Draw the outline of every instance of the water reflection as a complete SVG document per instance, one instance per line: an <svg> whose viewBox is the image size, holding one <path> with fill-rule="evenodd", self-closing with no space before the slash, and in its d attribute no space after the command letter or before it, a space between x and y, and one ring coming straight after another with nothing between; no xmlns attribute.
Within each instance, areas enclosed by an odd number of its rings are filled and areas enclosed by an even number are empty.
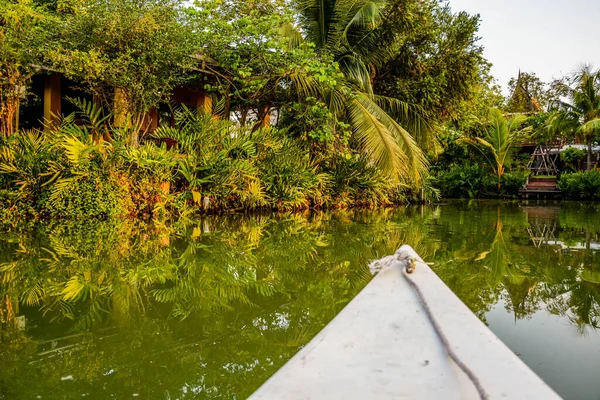
<svg viewBox="0 0 600 400"><path fill-rule="evenodd" d="M34 229L12 229L0 234L0 398L75 398L84 394L93 398L141 396L147 398L245 398L306 343L369 281L367 261L392 253L401 243L410 243L424 258L435 262L434 269L459 297L533 368L566 398L593 398L600 388L597 379L582 378L599 367L600 339L600 211L597 205L478 202L472 201L385 211L207 217L193 223L155 224L79 222L42 224ZM550 327L551 318L568 330ZM551 364L549 357L562 357ZM575 340L581 351L572 349Z"/></svg>
<svg viewBox="0 0 600 400"><path fill-rule="evenodd" d="M600 309L600 266L599 251L600 213L597 205L566 203L516 203L503 204L485 203L462 203L444 208L441 218L433 226L433 236L448 237L448 232L452 233L436 255L437 271L460 297L483 319L498 336L565 399L597 399L600 388L597 372L600 368L600 333L598 329ZM464 254L464 249L472 249L469 254Z"/></svg>
<svg viewBox="0 0 600 400"><path fill-rule="evenodd" d="M176 226L98 223L40 225L37 229L6 232L0 237L0 291L2 302L0 318L0 398L75 398L85 394L93 398L130 397L135 394L147 398L243 398L252 392L319 331L369 280L368 261L390 253L401 243L413 239L406 229L399 230L388 213L343 212L302 215L208 217L192 225Z"/></svg>
<svg viewBox="0 0 600 400"><path fill-rule="evenodd" d="M441 242L434 258L437 263L436 271L480 318L485 319L486 312L501 299L505 300L506 308L513 313L515 319L527 318L543 307L568 317L584 333L586 328L598 328L599 298L598 257L595 251L600 224L598 224L598 209L592 208L582 209L576 206L535 206L519 204L475 203L461 203L444 209L440 217L432 220L433 234ZM587 214L584 218L579 217L580 212Z"/></svg>

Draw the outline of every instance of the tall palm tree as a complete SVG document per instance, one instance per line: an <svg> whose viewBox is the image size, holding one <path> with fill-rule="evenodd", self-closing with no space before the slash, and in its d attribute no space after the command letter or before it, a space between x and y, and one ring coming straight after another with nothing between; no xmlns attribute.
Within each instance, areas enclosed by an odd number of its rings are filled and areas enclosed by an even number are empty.
<svg viewBox="0 0 600 400"><path fill-rule="evenodd" d="M590 65L582 65L572 76L572 86L566 88L568 93L568 101L556 101L552 106L558 109L560 118L555 119L557 123L561 123L568 122L568 126L563 128L572 130L576 135L580 135L585 141L587 146L587 170L592 169L592 145L600 133L600 70L596 70Z"/></svg>
<svg viewBox="0 0 600 400"><path fill-rule="evenodd" d="M374 72L378 66L394 54L395 48L393 42L386 40L380 29L386 8L386 2L379 0L297 0L296 7L299 13L300 26L294 37L298 37L297 32L302 32L303 38L315 44L319 52L332 58L339 66L346 79L342 88L325 94L325 99L335 118L345 119L351 124L356 143L367 152L382 170L397 178L402 178L417 185L421 182L427 171L427 162L423 152L413 137L398 121L409 122L415 127L419 125L420 117L409 104L396 99L375 95L371 84Z"/></svg>
<svg viewBox="0 0 600 400"><path fill-rule="evenodd" d="M483 137L469 138L460 138L459 142L471 145L481 152L496 175L498 180L497 187L500 188L501 184L501 178L504 174L505 170L505 166L514 145L520 143L526 130L520 129L521 124L527 119L524 115L515 115L506 121L501 111L497 109L493 109L490 113L490 122Z"/></svg>

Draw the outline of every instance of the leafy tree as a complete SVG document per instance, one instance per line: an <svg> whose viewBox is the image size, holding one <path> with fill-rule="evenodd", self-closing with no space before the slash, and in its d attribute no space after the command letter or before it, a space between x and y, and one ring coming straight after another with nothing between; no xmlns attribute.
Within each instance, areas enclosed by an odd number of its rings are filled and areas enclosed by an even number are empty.
<svg viewBox="0 0 600 400"><path fill-rule="evenodd" d="M568 97L567 101L558 100L551 105L559 111L557 118L555 118L553 127L561 127L564 132L570 130L584 139L587 146L587 170L592 169L592 143L597 140L600 130L600 70L596 70L590 65L582 65L568 80L568 84L563 86L564 91L567 93Z"/></svg>
<svg viewBox="0 0 600 400"><path fill-rule="evenodd" d="M323 90L332 90L341 74L330 59L319 57L310 43L294 44L293 39L282 34L292 26L293 16L290 12L274 3L202 1L187 9L187 21L194 31L194 42L203 61L202 66L206 81L205 87L217 96L219 102L213 110L229 119L232 112L241 125L254 124L255 129L263 125L272 110L297 102L303 102L312 96L322 97Z"/></svg>
<svg viewBox="0 0 600 400"><path fill-rule="evenodd" d="M368 36L380 23L380 5L369 2L332 1L326 4L302 1L295 3L296 16L289 14L283 5L275 1L251 2L201 2L196 3L192 11L196 18L194 24L196 33L202 31L203 52L215 58L217 87L225 100L225 111L238 108L241 121L245 123L248 110L253 110L260 120L267 111L276 108L283 114L292 113L309 97L329 109L328 121L314 139L319 142L333 136L340 121L348 123L353 134L350 143L353 148L369 157L388 175L418 185L426 171L426 161L414 138L389 114L382 109L381 103L386 102L407 112L407 105L396 100L378 98L372 91L367 65L371 63L366 59L376 53L378 48ZM317 22L323 18L328 21L323 25Z"/></svg>
<svg viewBox="0 0 600 400"><path fill-rule="evenodd" d="M382 28L394 7L385 2L334 0L327 1L301 0L295 3L300 16L301 31L306 33L306 39L314 42L320 54L330 56L338 65L345 78L343 86L327 94L326 102L334 116L349 123L353 132L353 141L377 163L383 171L397 177L401 177L412 185L419 185L426 173L427 162L413 135L406 130L398 121L422 121L421 115L409 104L396 98L380 96L374 90L372 79L377 67L387 60L397 48L391 41L394 37Z"/></svg>
<svg viewBox="0 0 600 400"><path fill-rule="evenodd" d="M476 96L479 87L488 83L488 66L483 59L482 54L483 49L478 43L477 31L479 24L479 16L471 16L464 12L453 13L448 5L442 5L436 1L415 2L404 0L392 0L387 5L388 11L381 28L384 36L389 38L389 46L395 51L376 70L374 76L374 86L379 93L400 99L420 107L430 125L459 119L465 108L471 108L464 104ZM414 131L421 146L431 146L434 136L421 129ZM487 110L483 116L487 117Z"/></svg>
<svg viewBox="0 0 600 400"><path fill-rule="evenodd" d="M177 0L101 0L90 2L68 2L61 8L64 18L60 30L61 34L49 55L55 67L71 78L86 84L86 89L113 112L117 125L124 125L127 120L131 119L132 143L136 145L144 117L150 108L163 100L168 100L175 86L186 81L194 55L191 43L191 32L182 21L182 2Z"/></svg>
<svg viewBox="0 0 600 400"><path fill-rule="evenodd" d="M569 93L568 84L568 77L562 77L554 80L548 83L548 87L546 92L547 104L548 108L554 108L555 104L563 98L568 97Z"/></svg>
<svg viewBox="0 0 600 400"><path fill-rule="evenodd" d="M539 145L545 145L557 140L565 141L569 141L573 139L575 134L573 127L575 121L573 115L567 115L555 109L547 112L541 112L530 115L528 119L528 123L532 129L532 137Z"/></svg>
<svg viewBox="0 0 600 400"><path fill-rule="evenodd" d="M30 79L39 69L44 51L45 45L49 35L48 27L51 19L43 10L35 6L31 0L0 0L0 133L5 136L13 134L18 128L18 111L20 104L26 96Z"/></svg>
<svg viewBox="0 0 600 400"><path fill-rule="evenodd" d="M497 109L493 109L490 113L490 121L483 137L467 138L460 138L459 142L465 143L473 146L481 152L497 177L497 187L500 188L501 184L501 179L505 171L505 165L508 163L513 147L521 141L525 132L520 126L526 121L526 117L522 115L515 115L506 120L501 111Z"/></svg>
<svg viewBox="0 0 600 400"><path fill-rule="evenodd" d="M447 127L463 133L469 136L479 136L483 134L485 127L485 122L489 115L491 109L503 109L505 100L497 83L489 73L489 65L485 65L485 69L482 70L478 81L473 85L471 94L469 98L461 103L460 107L456 110L456 114L455 118L447 123Z"/></svg>

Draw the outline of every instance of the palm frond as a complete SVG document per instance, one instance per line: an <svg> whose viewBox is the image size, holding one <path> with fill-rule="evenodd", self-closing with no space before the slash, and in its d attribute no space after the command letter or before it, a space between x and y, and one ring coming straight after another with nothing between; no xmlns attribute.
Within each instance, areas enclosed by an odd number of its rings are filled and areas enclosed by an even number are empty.
<svg viewBox="0 0 600 400"><path fill-rule="evenodd" d="M364 95L358 95L355 100L378 121L395 140L398 147L402 155L400 158L406 163L402 168L395 170L399 172L405 169L405 173L399 174L413 184L418 186L427 174L428 164L425 155L409 132L401 126L388 114L373 101Z"/></svg>
<svg viewBox="0 0 600 400"><path fill-rule="evenodd" d="M372 29L376 27L381 20L380 9L380 5L373 1L367 1L358 9L346 27L345 32L346 33L353 27L366 27Z"/></svg>
<svg viewBox="0 0 600 400"><path fill-rule="evenodd" d="M302 70L298 70L290 72L288 76L291 81L294 88L296 92L302 96L307 97L320 97L323 91L322 86L314 77L307 74Z"/></svg>
<svg viewBox="0 0 600 400"><path fill-rule="evenodd" d="M337 60L341 71L349 82L357 86L358 89L371 97L373 94L373 90L371 84L371 78L366 66L360 59L353 54L345 54Z"/></svg>
<svg viewBox="0 0 600 400"><path fill-rule="evenodd" d="M84 143L76 137L67 135L65 135L62 140L61 144L69 161L73 165L77 165L86 160L91 153L102 148L102 144L93 145Z"/></svg>
<svg viewBox="0 0 600 400"><path fill-rule="evenodd" d="M67 97L67 100L72 104L78 108L77 114L83 119L84 123L88 124L92 130L96 132L100 131L105 123L111 118L111 114L103 115L103 109L97 104L92 101L86 99L74 98Z"/></svg>
<svg viewBox="0 0 600 400"><path fill-rule="evenodd" d="M426 117L425 112L421 106L402 101L398 99L385 96L374 95L373 99L379 107L391 116L414 137L416 141L421 147L428 146L431 148L435 148L438 142L437 136L435 135L436 127L432 126Z"/></svg>
<svg viewBox="0 0 600 400"><path fill-rule="evenodd" d="M396 140L389 131L358 99L354 99L348 105L351 120L356 140L369 154L372 159L380 168L385 173L395 177L408 175L409 171L407 167L408 159L402 151Z"/></svg>
<svg viewBox="0 0 600 400"><path fill-rule="evenodd" d="M587 135L596 133L600 132L600 118L595 118L582 124L580 128L579 129L580 132Z"/></svg>
<svg viewBox="0 0 600 400"><path fill-rule="evenodd" d="M287 40L288 49L294 49L300 46L304 41L304 39L301 33L294 25L290 23L286 23L281 26L279 30L280 34Z"/></svg>

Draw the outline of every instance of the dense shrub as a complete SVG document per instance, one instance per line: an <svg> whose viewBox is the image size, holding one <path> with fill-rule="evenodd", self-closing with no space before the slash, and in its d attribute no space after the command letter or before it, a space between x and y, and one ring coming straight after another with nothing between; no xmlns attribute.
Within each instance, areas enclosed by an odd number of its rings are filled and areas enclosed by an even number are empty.
<svg viewBox="0 0 600 400"><path fill-rule="evenodd" d="M518 170L503 174L501 179L501 183L500 194L504 195L513 196L518 195L519 189L524 186L527 181L528 172L520 170Z"/></svg>
<svg viewBox="0 0 600 400"><path fill-rule="evenodd" d="M372 165L363 157L352 155L334 154L329 159L325 171L331 178L330 190L333 203L338 207L347 207L355 205L370 207L390 205L395 200L402 202L405 200L400 197L394 198L395 188L388 178L382 176L378 169Z"/></svg>
<svg viewBox="0 0 600 400"><path fill-rule="evenodd" d="M120 183L116 176L96 170L88 175L82 175L77 179L73 179L64 190L46 192L44 198L40 203L42 213L50 217L79 219L93 217L104 219L124 217L132 212L133 205L131 196L126 187Z"/></svg>
<svg viewBox="0 0 600 400"><path fill-rule="evenodd" d="M584 200L600 200L600 171L592 170L593 171L570 173L566 173L561 175L558 183L564 197L569 199Z"/></svg>
<svg viewBox="0 0 600 400"><path fill-rule="evenodd" d="M97 107L90 103L75 101L80 110L74 115L63 118L59 126L41 131L20 132L0 144L0 197L5 205L2 216L64 218L82 219L89 218L109 219L126 217L189 216L199 212L219 212L224 210L265 208L283 210L298 210L312 208L379 207L404 202L421 194L411 194L404 185L383 174L371 160L350 149L345 140L331 141L320 146L285 131L272 128L252 129L183 108L176 111L176 127L160 127L138 147L127 144L127 131L108 126Z"/></svg>
<svg viewBox="0 0 600 400"><path fill-rule="evenodd" d="M487 168L478 164L456 164L445 170L438 170L437 175L432 178L431 183L432 187L438 190L442 197L457 198L476 198L484 196L517 196L520 188L526 183L527 177L527 172L522 170L517 170L504 173L501 179L501 184L499 190L497 186L496 177L492 176Z"/></svg>
<svg viewBox="0 0 600 400"><path fill-rule="evenodd" d="M309 154L291 140L284 140L281 149L269 151L268 155L260 165L260 169L262 173L262 179L269 202L279 209L291 210L308 208L311 204L311 199L319 198L318 203L323 203L325 199L320 199L319 192L320 184L324 182L329 178L325 175L319 175L316 170L316 166L311 165Z"/></svg>
<svg viewBox="0 0 600 400"><path fill-rule="evenodd" d="M566 171L568 170L573 172L577 171L579 162L584 161L586 157L586 150L580 149L573 147L569 147L560 153L560 159L563 165L563 170Z"/></svg>
<svg viewBox="0 0 600 400"><path fill-rule="evenodd" d="M443 197L467 198L476 198L495 189L494 178L490 176L488 169L476 164L466 165L457 164L452 166L447 170L439 171L432 184L435 188L439 189Z"/></svg>

